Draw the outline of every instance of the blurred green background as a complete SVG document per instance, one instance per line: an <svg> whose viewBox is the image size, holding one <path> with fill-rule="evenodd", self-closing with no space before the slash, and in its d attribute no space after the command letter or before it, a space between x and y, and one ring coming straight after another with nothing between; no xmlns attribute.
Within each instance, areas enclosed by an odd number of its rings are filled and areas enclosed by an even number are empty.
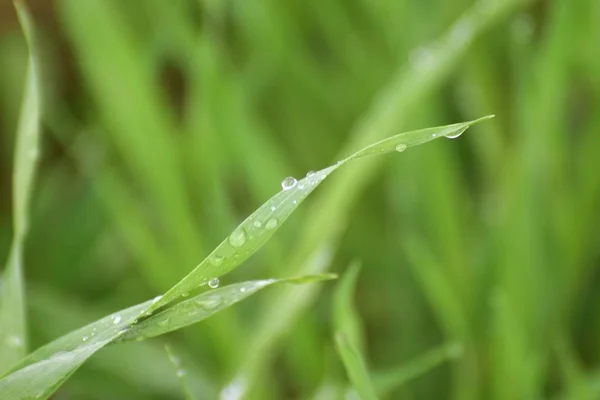
<svg viewBox="0 0 600 400"><path fill-rule="evenodd" d="M119 0L29 0L41 51L44 120L42 146L25 257L31 349L104 315L163 293L203 259L238 223L280 189L280 180L326 166L366 143L401 131L496 115L454 141L439 140L399 155L358 162L324 183L265 248L221 282L284 276L311 270L310 251L324 244L332 254L320 268L342 273L354 259L363 263L354 300L360 315L369 370L374 378L449 343L453 349L447 361L384 394L389 399L600 399L600 35L600 2L594 0ZM55 399L178 399L184 396L163 346L168 342L187 361L189 380L201 398L210 399L241 376L251 376L248 399L347 399L347 379L333 345L331 306L333 283L263 292L199 325L157 339L107 348L85 365L55 394ZM0 254L6 258L11 237L11 178L14 135L24 82L27 49L10 0L0 0Z"/></svg>

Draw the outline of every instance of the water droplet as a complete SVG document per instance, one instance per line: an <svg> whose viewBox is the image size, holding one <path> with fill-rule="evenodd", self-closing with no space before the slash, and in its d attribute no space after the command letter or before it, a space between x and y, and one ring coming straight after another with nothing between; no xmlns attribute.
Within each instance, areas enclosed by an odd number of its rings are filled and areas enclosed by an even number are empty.
<svg viewBox="0 0 600 400"><path fill-rule="evenodd" d="M302 190L306 187L305 186L304 183L300 183L298 186L299 189Z"/></svg>
<svg viewBox="0 0 600 400"><path fill-rule="evenodd" d="M240 292L244 293L245 291L246 293L246 289L247 288L244 287L240 288Z"/></svg>
<svg viewBox="0 0 600 400"><path fill-rule="evenodd" d="M395 150L398 152L403 152L405 149L406 151L407 145L402 143L397 145L396 144Z"/></svg>
<svg viewBox="0 0 600 400"><path fill-rule="evenodd" d="M117 315L113 316L112 315L111 319L113 323L114 325L115 323L115 325L120 323L122 319L121 316Z"/></svg>
<svg viewBox="0 0 600 400"><path fill-rule="evenodd" d="M297 200L293 200L293 204L295 205L299 202Z"/></svg>
<svg viewBox="0 0 600 400"><path fill-rule="evenodd" d="M307 178L309 178L315 175L315 171L311 171L313 170L309 171L308 171L306 175Z"/></svg>
<svg viewBox="0 0 600 400"><path fill-rule="evenodd" d="M195 304L201 308L208 311L212 310L216 308L221 304L221 300L218 298L208 298L206 299L199 299L195 300Z"/></svg>
<svg viewBox="0 0 600 400"><path fill-rule="evenodd" d="M278 220L275 218L270 218L265 225L266 228L269 229L274 229L276 228L278 224Z"/></svg>
<svg viewBox="0 0 600 400"><path fill-rule="evenodd" d="M234 247L240 247L244 245L246 241L246 234L242 228L237 228L239 229L234 230L230 236L229 237L229 243Z"/></svg>
<svg viewBox="0 0 600 400"><path fill-rule="evenodd" d="M157 325L161 327L165 327L169 324L170 320L169 318L165 318L165 319L158 322Z"/></svg>
<svg viewBox="0 0 600 400"><path fill-rule="evenodd" d="M223 257L216 254L210 258L210 263L213 265L218 266L222 264L224 258Z"/></svg>
<svg viewBox="0 0 600 400"><path fill-rule="evenodd" d="M431 137L432 136L434 139L437 135L437 133L432 133Z"/></svg>
<svg viewBox="0 0 600 400"><path fill-rule="evenodd" d="M180 295L183 297L188 297L189 296L189 292L184 292Z"/></svg>
<svg viewBox="0 0 600 400"><path fill-rule="evenodd" d="M463 127L463 128L457 131L455 131L449 134L445 135L445 137L449 139L453 139L457 138L463 134L461 133L464 133L468 127Z"/></svg>
<svg viewBox="0 0 600 400"><path fill-rule="evenodd" d="M208 281L208 286L213 289L218 288L220 282L218 278L213 278Z"/></svg>
<svg viewBox="0 0 600 400"><path fill-rule="evenodd" d="M282 181L281 185L284 191L290 190L291 189L295 187L297 183L297 180L293 177L287 177Z"/></svg>
<svg viewBox="0 0 600 400"><path fill-rule="evenodd" d="M337 166L338 164L338 166L342 164L344 162L342 160L338 160L336 164Z"/></svg>
<svg viewBox="0 0 600 400"><path fill-rule="evenodd" d="M253 222L253 226L257 228L261 228L262 226L262 222L258 220L256 220Z"/></svg>
<svg viewBox="0 0 600 400"><path fill-rule="evenodd" d="M275 206L271 206L270 210L271 208L271 211L275 211L276 207Z"/></svg>
<svg viewBox="0 0 600 400"><path fill-rule="evenodd" d="M152 304L156 304L162 297L162 295L158 295L160 296L156 296L152 301Z"/></svg>
<svg viewBox="0 0 600 400"><path fill-rule="evenodd" d="M87 336L83 336L82 340L83 342L87 342L89 339L89 337Z"/></svg>

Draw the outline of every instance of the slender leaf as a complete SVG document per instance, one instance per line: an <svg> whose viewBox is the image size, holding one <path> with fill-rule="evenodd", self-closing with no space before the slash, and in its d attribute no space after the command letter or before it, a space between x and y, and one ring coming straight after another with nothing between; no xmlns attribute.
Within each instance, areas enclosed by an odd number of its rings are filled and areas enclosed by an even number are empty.
<svg viewBox="0 0 600 400"><path fill-rule="evenodd" d="M362 356L358 353L356 348L350 344L343 333L337 331L335 338L337 349L344 364L347 373L351 382L358 393L361 399L370 400L376 399L378 398L372 383L366 366Z"/></svg>
<svg viewBox="0 0 600 400"><path fill-rule="evenodd" d="M29 355L11 373L0 380L0 400L46 399L85 361L104 346L129 340L141 340L187 326L209 317L266 287L276 283L307 283L335 278L333 274L323 274L310 277L304 277L255 281L232 285L208 292L176 305L174 311L166 310L154 316L146 317L152 304L157 302L158 298L137 305L113 314L60 338Z"/></svg>
<svg viewBox="0 0 600 400"><path fill-rule="evenodd" d="M29 49L29 55L25 91L16 138L16 144L13 175L13 239L6 269L0 290L0 374L23 357L26 351L26 341L25 304L23 274L23 252L24 242L28 226L28 207L38 153L40 109L40 97L38 63L33 26L26 7L21 1L16 1L15 6Z"/></svg>
<svg viewBox="0 0 600 400"><path fill-rule="evenodd" d="M299 181L287 178L284 182L284 189L269 200L250 216L197 267L164 295L110 316L67 335L33 353L19 364L20 369L0 380L0 400L4 400L4 393L22 393L22 397L9 397L18 399L33 395L45 399L88 358L99 349L110 343L159 335L194 323L206 318L268 285L278 282L295 282L298 278L293 279L258 281L229 286L199 295L189 300L184 300L171 306L176 301L186 297L193 291L235 268L266 243L274 233L304 199L332 172L345 163L359 157L403 150L407 147L444 136L455 137L486 117L478 120L446 126L402 133L368 147L329 167L308 175ZM42 376L39 385L23 386L36 376ZM327 279L330 275L320 275L314 279ZM344 339L338 346L347 347ZM219 299L218 305L214 306L215 298ZM57 353L62 355L52 362Z"/></svg>
<svg viewBox="0 0 600 400"><path fill-rule="evenodd" d="M240 265L266 243L299 205L318 186L334 171L342 165L357 158L373 155L378 155L394 152L403 151L407 148L442 137L456 137L461 134L472 125L492 117L488 116L476 120L455 124L401 133L371 145L357 152L333 165L313 173L308 173L306 177L300 180L291 180L288 188L281 191L272 197L237 227L229 237L219 244L215 250L192 271L164 295L151 309L151 312L170 302L174 301L207 284L209 280L223 275Z"/></svg>
<svg viewBox="0 0 600 400"><path fill-rule="evenodd" d="M165 350L169 358L169 360L175 369L175 373L181 385L185 395L186 400L194 400L199 399L193 393L189 386L187 379L188 372L183 365L179 356L175 354L174 350L169 345L165 345Z"/></svg>
<svg viewBox="0 0 600 400"><path fill-rule="evenodd" d="M379 395L385 396L390 392L400 387L408 382L425 374L437 366L447 361L456 359L461 356L463 352L463 346L459 343L450 343L431 350L416 358L399 366L386 371L377 372L373 374L373 382Z"/></svg>
<svg viewBox="0 0 600 400"><path fill-rule="evenodd" d="M352 300L355 289L357 279L360 269L358 264L352 264L349 269L338 286L336 291L334 303L334 315L335 339L338 352L342 360L351 383L358 393L361 399L377 399L377 395L369 374L364 358L361 354L360 349L359 336L359 318L352 304Z"/></svg>

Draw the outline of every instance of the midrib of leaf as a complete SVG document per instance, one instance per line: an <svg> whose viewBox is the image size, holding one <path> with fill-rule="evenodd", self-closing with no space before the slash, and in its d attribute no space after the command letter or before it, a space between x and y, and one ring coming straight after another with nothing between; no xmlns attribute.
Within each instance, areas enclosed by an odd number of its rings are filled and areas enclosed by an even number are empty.
<svg viewBox="0 0 600 400"><path fill-rule="evenodd" d="M38 64L33 27L26 8L20 1L16 1L15 5L20 23L25 36L29 52L29 58L27 68L25 91L16 137L15 156L13 176L13 240L11 246L0 294L0 375L25 355L26 347L25 299L22 265L24 242L28 225L28 208L38 151L40 110L38 72Z"/></svg>

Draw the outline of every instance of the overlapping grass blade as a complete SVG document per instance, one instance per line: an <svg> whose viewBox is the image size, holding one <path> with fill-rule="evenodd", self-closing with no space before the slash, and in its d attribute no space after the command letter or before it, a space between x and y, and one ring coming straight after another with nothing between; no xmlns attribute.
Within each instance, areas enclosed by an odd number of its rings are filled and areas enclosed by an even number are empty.
<svg viewBox="0 0 600 400"><path fill-rule="evenodd" d="M358 264L353 264L344 276L336 291L333 311L336 347L345 367L348 376L353 386L358 393L361 399L371 400L377 399L377 395L369 374L365 360L361 353L358 336L359 326L358 316L352 304L352 300L355 289L357 279L360 269Z"/></svg>
<svg viewBox="0 0 600 400"><path fill-rule="evenodd" d="M265 203L237 227L230 236L226 239L204 260L197 267L165 294L150 310L153 311L166 304L176 300L207 283L210 279L217 278L234 269L246 260L266 243L299 205L325 178L342 165L357 158L373 155L378 155L398 151L442 137L456 137L474 124L492 117L487 116L476 120L444 126L406 132L398 134L369 146L357 152L333 165L313 173L308 173L306 177L298 181L289 189L280 191Z"/></svg>
<svg viewBox="0 0 600 400"><path fill-rule="evenodd" d="M161 334L190 325L213 315L266 287L278 283L296 283L301 284L315 282L335 278L332 273L294 278L261 280L231 285L202 294L179 304L154 316L144 317L156 299L145 302L113 314L60 338L29 355L11 373L0 380L0 400L46 399L85 361L104 346L129 340L139 340Z"/></svg>
<svg viewBox="0 0 600 400"><path fill-rule="evenodd" d="M23 274L22 270L24 241L28 225L28 206L38 153L40 109L40 98L38 62L32 21L24 4L16 0L15 6L29 49L29 59L27 69L25 92L16 138L16 146L13 176L13 239L0 293L0 374L14 364L26 354L26 339L25 306Z"/></svg>
<svg viewBox="0 0 600 400"><path fill-rule="evenodd" d="M364 156L402 150L408 146L446 136L453 138L481 119L457 124L402 133L368 147L331 166L316 172L308 173L306 177L298 181L292 180L288 186L271 198L241 224L198 266L163 296L116 313L67 335L33 353L19 364L20 368L0 381L0 400L25 398L34 395L38 398L47 398L74 370L99 349L110 343L159 335L194 323L206 318L268 285L278 282L295 282L298 278L293 279L258 281L233 285L198 295L192 299L182 301L169 307L165 307L180 300L207 283L234 269L265 244L268 240L306 197L332 172L345 163ZM308 280L329 279L330 275L320 275ZM347 342L341 338L338 345L345 349ZM215 307L215 292L221 296ZM39 384L27 384L39 378ZM21 397L14 397L18 393L23 393ZM154 315L160 308L166 308ZM7 392L12 397L4 397Z"/></svg>

